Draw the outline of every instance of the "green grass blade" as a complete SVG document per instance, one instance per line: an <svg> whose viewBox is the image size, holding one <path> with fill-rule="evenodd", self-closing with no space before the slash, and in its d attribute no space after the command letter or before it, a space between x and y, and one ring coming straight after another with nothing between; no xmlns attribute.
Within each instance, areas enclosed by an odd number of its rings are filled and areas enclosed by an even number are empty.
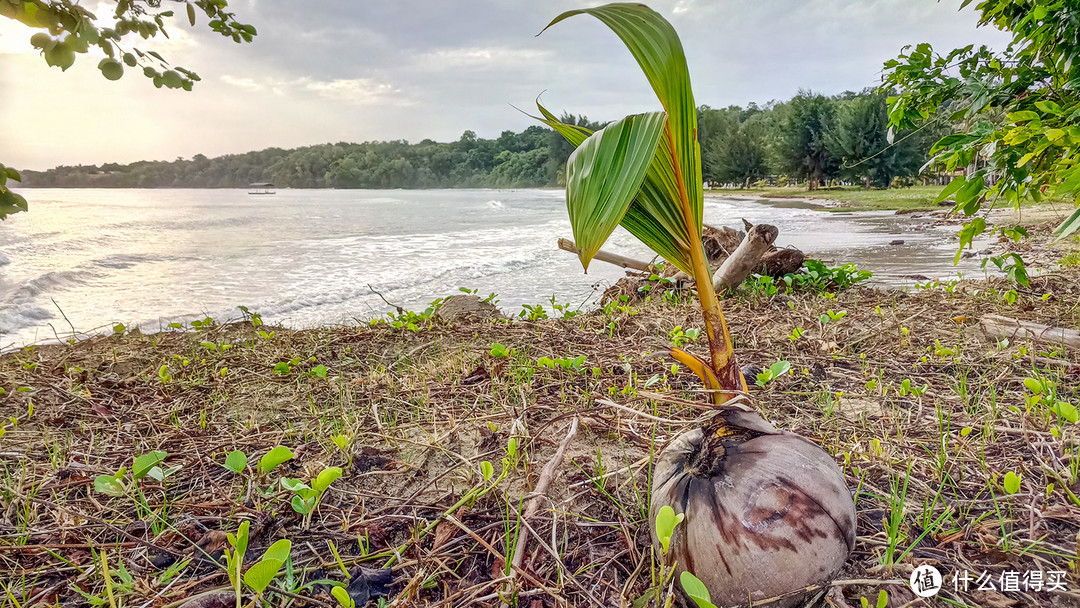
<svg viewBox="0 0 1080 608"><path fill-rule="evenodd" d="M567 204L574 237L582 264L587 269L589 262L621 221L639 191L652 161L666 123L666 116L662 111L629 116L609 125L590 136L572 153L567 163Z"/></svg>

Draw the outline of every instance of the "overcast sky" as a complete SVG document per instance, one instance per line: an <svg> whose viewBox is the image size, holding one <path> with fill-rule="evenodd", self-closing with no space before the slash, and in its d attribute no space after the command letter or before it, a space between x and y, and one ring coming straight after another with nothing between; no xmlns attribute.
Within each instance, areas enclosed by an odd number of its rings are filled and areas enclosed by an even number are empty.
<svg viewBox="0 0 1080 608"><path fill-rule="evenodd" d="M328 142L394 139L450 141L469 128L482 137L496 136L504 129L520 130L533 123L510 106L530 109L539 92L550 109L585 114L594 119L610 119L659 105L631 57L612 33L592 17L578 16L534 37L560 11L592 3L582 0L232 0L240 20L259 28L254 43L238 45L207 30L203 16L194 30L181 18L169 30L173 40L148 40L139 48L158 51L173 63L198 72L202 78L192 92L156 88L134 69L118 82L106 81L95 68L100 57L81 56L67 73L47 66L27 42L33 31L16 22L0 18L0 162L20 168L42 169L61 164L118 162L237 153L274 146L286 148ZM1007 40L998 30L977 28L974 10L957 11L960 0L653 0L650 4L674 23L686 49L697 102L715 107L790 98L801 88L829 94L878 85L882 63L906 44L929 42L942 50L975 42L1002 48ZM102 17L110 12L91 1L84 4Z"/></svg>

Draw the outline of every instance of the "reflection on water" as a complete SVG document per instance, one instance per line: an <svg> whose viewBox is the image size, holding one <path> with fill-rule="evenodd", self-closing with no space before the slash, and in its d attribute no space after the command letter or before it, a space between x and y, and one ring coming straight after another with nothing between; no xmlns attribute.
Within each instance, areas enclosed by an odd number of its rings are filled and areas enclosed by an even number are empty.
<svg viewBox="0 0 1080 608"><path fill-rule="evenodd" d="M90 331L119 322L153 331L173 321L205 316L236 318L238 304L262 313L266 321L300 327L368 318L389 309L368 285L396 304L415 309L464 287L500 294L500 307L510 312L555 297L559 302L586 303L622 275L621 269L597 262L583 275L575 257L556 249L557 238L571 236L561 190L475 190L381 191L279 190L276 196L249 197L244 190L133 190L45 189L25 191L33 209L0 223L0 347L52 338L51 323L60 333L69 330L59 308L79 331ZM773 223L780 228L779 246L792 245L834 264L852 262L876 272L876 281L902 283L901 275L954 276L957 271L979 274L977 261L964 261L959 269L952 266L956 230L883 212L821 213L802 203L708 198L705 207L706 224L741 226L741 217L753 223ZM620 228L604 249L641 259L652 258L648 250Z"/></svg>

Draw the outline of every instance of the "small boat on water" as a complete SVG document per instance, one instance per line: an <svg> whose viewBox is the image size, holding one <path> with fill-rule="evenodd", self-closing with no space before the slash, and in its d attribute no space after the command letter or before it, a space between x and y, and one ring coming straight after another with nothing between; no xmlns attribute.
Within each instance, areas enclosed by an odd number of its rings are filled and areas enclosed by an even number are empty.
<svg viewBox="0 0 1080 608"><path fill-rule="evenodd" d="M276 194L277 193L271 189L274 188L274 184L270 183L253 183L249 185L249 194L254 195Z"/></svg>

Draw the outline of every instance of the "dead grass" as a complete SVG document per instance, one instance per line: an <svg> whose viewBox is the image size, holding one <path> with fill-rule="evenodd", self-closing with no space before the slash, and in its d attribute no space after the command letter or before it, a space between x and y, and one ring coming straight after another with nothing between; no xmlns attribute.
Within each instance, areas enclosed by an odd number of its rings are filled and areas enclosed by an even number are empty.
<svg viewBox="0 0 1080 608"><path fill-rule="evenodd" d="M76 589L106 599L106 582L94 551L107 550L117 606L178 606L187 597L229 584L216 560L241 521L253 522L249 564L279 537L293 540L291 577L279 577L266 597L267 605L336 605L324 586L302 587L318 579L345 580L326 541L333 541L345 566L392 569L384 600L395 605L498 605L502 596L525 606L628 606L651 585L648 497L650 456L705 411L696 379L656 353L672 328L702 326L693 305L638 301L568 319L421 324L417 332L387 326L294 331L276 328L272 338L258 336L250 323L155 334L100 337L69 345L39 346L0 356L0 412L6 432L0 440L0 606L91 605ZM1029 400L1023 379L1037 377L1055 383L1061 400L1077 403L1078 355L1027 343L1000 344L981 335L979 315L995 313L1071 328L1080 328L1080 286L1075 268L1036 277L1010 306L1002 296L1011 287L999 280L963 282L911 293L856 288L836 295L740 295L725 304L741 363L761 368L783 358L793 371L752 392L755 403L776 426L800 433L830 450L847 474L859 510L858 543L830 598L856 605L886 589L892 606L917 605L905 582L914 564L931 563L944 573L951 606L1072 606L1080 596L1076 557L1080 515L1080 459L1076 428ZM964 571L1000 576L1005 571L1066 571L1068 592L952 590L952 575ZM131 496L111 497L94 490L94 477L131 466L133 457L154 450L168 451L165 467L182 467L161 483L145 477ZM277 478L311 479L327 465L344 468L306 529ZM522 526L517 515L574 418L581 424L537 517ZM233 474L221 465L229 451L243 450L251 464L277 444L290 447L296 457L268 474ZM483 460L509 475L477 501L450 509L473 489L487 487L480 474ZM523 565L511 585L505 558L517 534L528 534ZM537 366L540 357L570 359L585 355L582 371ZM1022 477L1019 492L1006 494L1002 479L1009 470ZM121 559L133 582L118 588L116 565ZM191 561L168 581L161 578L170 565ZM489 354L494 342L513 350L506 358ZM648 415L598 404L598 396ZM515 464L506 451L512 436L519 446ZM288 374L273 371L280 362L291 362ZM343 434L344 450L330 438Z"/></svg>

